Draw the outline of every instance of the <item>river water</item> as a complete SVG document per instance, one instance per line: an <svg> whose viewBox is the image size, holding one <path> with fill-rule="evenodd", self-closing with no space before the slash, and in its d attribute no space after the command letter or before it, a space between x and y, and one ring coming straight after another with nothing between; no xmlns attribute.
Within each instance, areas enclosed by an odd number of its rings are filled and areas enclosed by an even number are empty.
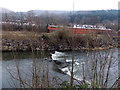
<svg viewBox="0 0 120 90"><path fill-rule="evenodd" d="M101 71L100 73L100 66L103 65L104 65L104 79L105 81L106 77L110 61L111 61L109 73L108 82L108 87L109 87L114 83L118 76L118 60L119 62L118 56L120 49L108 49L110 50L92 51L87 52L75 51L74 53L70 51L62 52L55 51L54 53L52 52L33 52L35 53L29 52L3 52L2 55L2 61L1 60L0 63L2 62L1 68L0 66L0 72L2 72L2 87L5 88L19 87L19 84L17 80L12 77L11 78L11 74L17 77L19 77L16 75L17 71L16 67L19 66L19 68L21 72L22 77L25 78L31 77L29 73L32 69L33 61L36 60L37 65L41 71L42 73L42 69L45 68L46 64L50 63L46 61L46 59L50 58L50 53L53 53L51 57L54 60L60 60L58 61L64 60L71 63L72 59L72 55L74 55L74 62L75 60L74 67L74 78L78 79L79 80L83 80L83 76L84 77L86 81L90 82L93 80L93 76L96 75L99 82L100 81L101 83L100 75ZM53 69L54 68L54 64L49 64L50 73L53 73L50 75L54 75L62 78L63 79L67 80L70 77L64 77L63 78L64 74L58 72ZM61 70L69 75L70 75L71 65L70 66L62 68L60 68ZM98 74L93 74L96 72ZM105 65L103 64L106 63ZM96 70L95 68L96 65ZM26 73L27 73L29 74L25 74ZM29 80L31 80L30 78Z"/></svg>

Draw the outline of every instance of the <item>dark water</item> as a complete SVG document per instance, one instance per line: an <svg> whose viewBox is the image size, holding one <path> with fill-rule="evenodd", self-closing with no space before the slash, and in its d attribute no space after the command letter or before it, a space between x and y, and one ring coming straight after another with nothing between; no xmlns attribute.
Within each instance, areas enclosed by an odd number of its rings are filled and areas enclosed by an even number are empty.
<svg viewBox="0 0 120 90"><path fill-rule="evenodd" d="M65 79L63 80L67 81L69 80L69 76L58 72L54 69L55 67L55 63L53 63L50 61L49 61L45 59L50 59L50 53L53 53L51 52L33 52L35 53L31 52L6 52L2 53L3 55L2 65L1 65L2 67L0 68L2 72L2 87L5 88L14 88L12 87L17 88L15 87L19 88L20 87L20 83L19 80L17 80L19 76L18 77L18 72L17 67L19 68L20 74L22 78L22 80L24 80L28 82L26 83L30 83L31 86L32 81L33 67L36 66L36 67L39 71L41 78L42 78L43 73L46 74L47 66L49 69L49 75L51 79L55 77L56 78L60 77L60 79ZM34 65L35 64L37 65Z"/></svg>
<svg viewBox="0 0 120 90"><path fill-rule="evenodd" d="M10 52L3 52L2 57L3 57L2 62L1 68L0 66L0 71L2 71L2 87L6 87L19 86L19 82L16 80L12 80L12 78L9 72L17 72L16 69L16 65L19 65L20 70L22 71L21 74L24 77L22 78L30 77L30 71L32 70L33 60L36 60L37 64L40 69L44 68L46 64L45 58L50 58L50 53L52 52L33 52L35 53L29 52L14 52L16 53ZM109 81L108 86L111 86L114 82L118 76L118 51L120 51L120 49L109 49L111 50L97 51L84 52L76 51L74 53L75 62L74 67L74 72L75 76L74 77L80 80L84 79L83 78L83 66L84 68L85 73L84 73L86 80L90 82L92 80L93 74L92 70L92 66L94 66L93 62L95 62L96 58L98 60L97 64L98 63L97 67L98 67L97 71L99 74L99 68L100 64L99 64L102 59L103 62L106 58L108 61L112 59L112 63L109 74ZM52 59L57 60L66 60L67 62L71 62L72 55L73 53L69 51L70 52L57 52L57 51L53 54L52 55ZM60 75L60 77L64 76L64 75L57 72L53 70L50 71L50 72L59 77ZM62 70L63 71L69 75L69 70L67 66L66 68L61 68ZM105 75L107 70L108 65L108 63L105 67ZM53 69L54 65L51 65L50 63L49 68L52 69ZM69 66L70 69L72 67L70 66ZM28 75L24 74L27 73L28 73ZM14 76L16 75L17 78L17 76L15 73ZM23 73L24 72L26 73Z"/></svg>

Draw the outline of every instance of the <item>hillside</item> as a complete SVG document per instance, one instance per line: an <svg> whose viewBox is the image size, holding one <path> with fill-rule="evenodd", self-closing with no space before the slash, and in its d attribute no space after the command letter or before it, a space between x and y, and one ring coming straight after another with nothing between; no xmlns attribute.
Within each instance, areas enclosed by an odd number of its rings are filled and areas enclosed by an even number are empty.
<svg viewBox="0 0 120 90"><path fill-rule="evenodd" d="M106 27L109 28L116 30L118 30L118 10L101 10L85 11L65 11L43 10L31 10L27 12L14 12L10 10L3 8L2 11L3 11L2 14L3 21L11 21L15 20L14 21L18 20L22 23L23 22L28 22L32 24L38 25L39 26L43 26L42 28L44 27L44 30L42 29L43 32L45 29L48 23L49 24L65 25L69 25L71 23L78 24L82 24L97 25L101 25ZM38 30L40 30L39 28Z"/></svg>

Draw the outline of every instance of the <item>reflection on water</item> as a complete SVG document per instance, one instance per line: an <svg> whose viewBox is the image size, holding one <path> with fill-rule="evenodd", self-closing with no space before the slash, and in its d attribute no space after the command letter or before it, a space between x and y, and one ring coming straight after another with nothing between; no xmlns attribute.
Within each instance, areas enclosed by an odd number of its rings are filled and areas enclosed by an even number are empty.
<svg viewBox="0 0 120 90"><path fill-rule="evenodd" d="M93 73L92 69L96 67L94 67L97 62L97 74L98 76L101 72L100 71L100 63L104 63L105 59L107 61L106 63L105 70L104 74L106 74L107 68L110 60L112 59L112 63L109 74L109 78L108 82L110 82L108 86L112 85L116 78L117 78L118 74L118 49L110 49L112 50L96 51L85 52L75 51L74 53L75 59L74 70L75 78L79 79L79 80L83 79L83 68L82 68L84 65L84 71L85 78L87 81L91 81L93 77ZM31 69L29 68L31 67L33 58L36 59L39 66L40 67L46 63L42 63L41 60L43 60L45 58L50 58L50 53L52 52L33 52L35 53L29 52L14 52L16 53L10 52L4 52L3 55L3 61L2 68L3 66L2 72L3 78L2 82L4 86L5 85L4 87L9 86L10 88L10 85L6 85L6 82L10 82L10 78L11 78L8 73L9 72L7 71L12 69L14 72L15 66L15 62L19 61L21 70L25 70L23 71L26 72ZM72 52L70 51L66 52L62 52L54 51L56 52L52 54L52 59L55 60L66 60L66 62L71 62L72 56ZM66 73L70 75L69 69L70 71L71 66L69 66L69 67L61 69ZM50 72L53 73L55 72Z"/></svg>
<svg viewBox="0 0 120 90"><path fill-rule="evenodd" d="M29 77L29 79L31 79L31 74L30 74L32 71L33 64L33 60L34 60L38 63L36 64L40 66L37 67L41 67L39 68L44 67L41 65L44 65L45 67L46 63L42 61L44 60L42 59L49 57L49 52L3 52L3 56L2 65L1 64L2 68L2 78L3 78L2 82L2 86L3 88L5 87L9 88L10 87L19 87L19 81L15 79L11 78L10 72L11 73L16 77L18 77L17 74L17 70L16 66L17 67L16 65L18 65L21 73L22 73L22 77L24 76L24 78ZM27 75L23 75L26 73ZM30 83L31 80L29 80Z"/></svg>
<svg viewBox="0 0 120 90"><path fill-rule="evenodd" d="M11 60L15 58L16 59L23 59L34 58L32 57L37 58L42 58L49 57L49 53L51 52L47 52L41 51L42 52L39 51L37 52L3 52L2 57L3 60ZM34 55L34 56L33 57L33 55Z"/></svg>

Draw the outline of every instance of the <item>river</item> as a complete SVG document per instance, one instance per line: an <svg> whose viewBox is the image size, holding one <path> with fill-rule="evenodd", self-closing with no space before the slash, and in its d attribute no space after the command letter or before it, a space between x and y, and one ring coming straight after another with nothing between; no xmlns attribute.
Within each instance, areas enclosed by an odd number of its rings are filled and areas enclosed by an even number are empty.
<svg viewBox="0 0 120 90"><path fill-rule="evenodd" d="M16 72L17 74L17 65L18 65L21 72L22 77L25 79L29 77L30 78L30 73L32 70L33 61L36 60L34 61L38 64L37 65L41 71L42 74L42 69L46 67L46 64L50 70L51 75L54 75L58 77L61 77L61 79L68 80L69 78L70 77L66 76L63 74L54 70L54 64L50 64L46 59L50 58L50 53L54 53L52 55L52 59L55 60L64 60L71 63L73 53L75 62L74 67L74 78L78 79L79 80L83 80L83 76L84 77L86 81L91 82L93 79L94 73L92 73L96 71L98 73L94 75L97 75L99 81L101 80L100 77L100 66L106 62L105 68L104 71L104 81L108 69L109 63L110 59L111 60L111 64L109 73L108 82L108 87L109 87L114 83L118 76L118 60L119 62L118 56L120 49L111 49L107 50L95 51L84 52L78 51L74 51L74 53L70 51L61 52L55 51L55 53L51 52L33 52L35 53L29 52L3 52L2 55L2 61L1 60L0 63L2 62L2 66L1 68L0 66L0 70L2 73L2 87L5 88L19 87L19 82L11 77L11 74L17 77ZM61 69L62 71L68 75L70 75L71 64L70 66L62 68ZM93 67L97 64L96 69ZM28 79L30 80L32 79Z"/></svg>

